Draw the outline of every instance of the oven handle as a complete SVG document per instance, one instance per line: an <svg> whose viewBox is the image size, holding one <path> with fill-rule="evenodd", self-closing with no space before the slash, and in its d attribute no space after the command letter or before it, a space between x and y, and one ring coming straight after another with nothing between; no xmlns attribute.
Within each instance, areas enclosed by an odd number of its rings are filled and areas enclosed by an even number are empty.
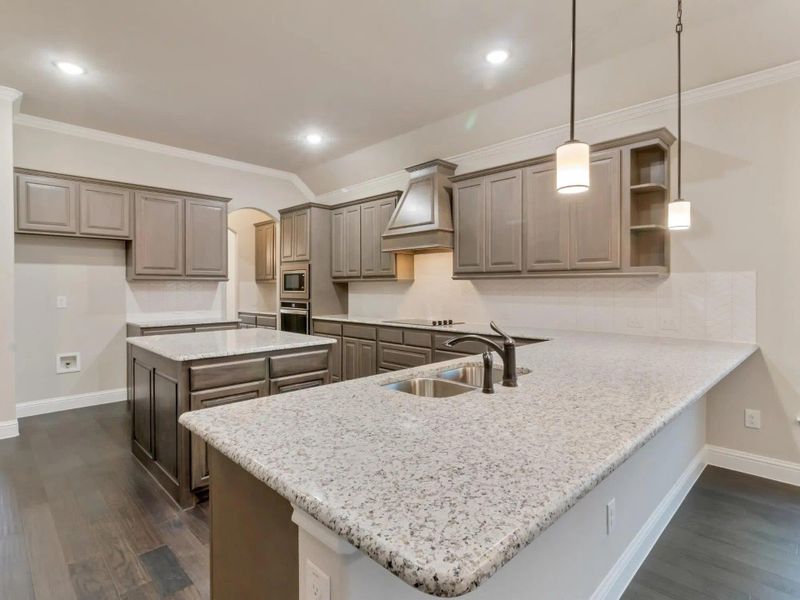
<svg viewBox="0 0 800 600"><path fill-rule="evenodd" d="M309 315L307 310L297 309L283 309L283 308L279 310L281 314L305 315Z"/></svg>

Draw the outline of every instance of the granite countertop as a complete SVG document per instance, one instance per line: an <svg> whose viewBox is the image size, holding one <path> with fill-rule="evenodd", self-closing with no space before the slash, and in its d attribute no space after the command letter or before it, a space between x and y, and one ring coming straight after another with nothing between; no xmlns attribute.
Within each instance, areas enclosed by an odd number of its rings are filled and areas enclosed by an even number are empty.
<svg viewBox="0 0 800 600"><path fill-rule="evenodd" d="M183 414L180 422L267 485L412 586L436 596L459 596L479 586L684 410L758 349L756 345L518 328L508 328L513 336L551 340L518 348L516 363L532 372L519 377L519 388L498 387L490 397L477 390L449 398L422 398L383 388L382 384L478 361L471 357Z"/></svg>
<svg viewBox="0 0 800 600"><path fill-rule="evenodd" d="M131 337L127 338L128 343L175 361L184 361L299 348L331 345L335 342L330 338L312 336L283 331L257 328L174 334Z"/></svg>
<svg viewBox="0 0 800 600"><path fill-rule="evenodd" d="M239 318L228 318L208 316L204 317L179 316L173 317L161 317L151 318L143 316L144 317L133 318L127 321L127 324L140 327L161 327L191 325L204 325L222 323L229 323L238 322Z"/></svg>
<svg viewBox="0 0 800 600"><path fill-rule="evenodd" d="M487 322L476 323L458 323L451 325L438 325L397 323L397 319L387 320L376 317L357 316L345 314L337 314L335 315L312 316L312 321L320 320L321 321L346 322L385 327L393 327L407 329L415 329L454 333L468 333L489 336L498 336L497 332L493 331ZM515 338L542 339L550 339L542 335L544 330L518 327L507 327L501 323L497 324Z"/></svg>

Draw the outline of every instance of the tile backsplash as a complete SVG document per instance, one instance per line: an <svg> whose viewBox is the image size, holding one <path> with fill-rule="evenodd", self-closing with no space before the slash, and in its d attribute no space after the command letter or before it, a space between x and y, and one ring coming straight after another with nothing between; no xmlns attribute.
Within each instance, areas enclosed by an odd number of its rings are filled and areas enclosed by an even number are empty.
<svg viewBox="0 0 800 600"><path fill-rule="evenodd" d="M498 280L452 280L452 255L448 253L418 254L415 258L415 280L409 283L389 282L351 283L349 287L349 312L354 315L390 318L451 318L470 322L494 320L513 325L729 341L756 342L756 272L718 272L674 273L664 278L607 277Z"/></svg>
<svg viewBox="0 0 800 600"><path fill-rule="evenodd" d="M219 282L207 281L128 281L126 288L126 310L128 318L145 315L149 317L162 318L183 317L187 316L198 317L223 316L224 285Z"/></svg>

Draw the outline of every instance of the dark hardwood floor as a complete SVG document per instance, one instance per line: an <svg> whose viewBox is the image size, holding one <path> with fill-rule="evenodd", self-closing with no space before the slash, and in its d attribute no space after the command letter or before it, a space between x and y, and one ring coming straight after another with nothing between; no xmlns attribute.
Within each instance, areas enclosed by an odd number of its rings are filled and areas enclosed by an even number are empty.
<svg viewBox="0 0 800 600"><path fill-rule="evenodd" d="M705 470L662 535L623 596L623 600L787 600L800 598L800 488L709 466Z"/></svg>
<svg viewBox="0 0 800 600"><path fill-rule="evenodd" d="M209 597L209 535L205 505L182 512L150 478L130 453L128 417L124 403L120 403L20 419L20 437L0 442L0 598L4 600L137 599L197 599Z"/></svg>
<svg viewBox="0 0 800 600"><path fill-rule="evenodd" d="M162 492L130 454L128 415L122 403L21 419L19 438L0 441L0 600L54 599L196 599L209 597L208 513L205 504L183 512ZM708 466L623 596L624 600L800 600L800 489L790 486Z"/></svg>

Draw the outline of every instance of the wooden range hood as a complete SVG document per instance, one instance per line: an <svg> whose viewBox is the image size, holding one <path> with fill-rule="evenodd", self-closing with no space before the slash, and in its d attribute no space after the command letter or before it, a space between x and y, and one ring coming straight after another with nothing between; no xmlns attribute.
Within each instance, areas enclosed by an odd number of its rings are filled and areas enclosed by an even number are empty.
<svg viewBox="0 0 800 600"><path fill-rule="evenodd" d="M406 169L411 175L408 187L394 211L382 235L381 250L385 252L419 252L452 250L454 234L452 214L452 188L449 177L453 175L457 165L440 159L435 159Z"/></svg>

